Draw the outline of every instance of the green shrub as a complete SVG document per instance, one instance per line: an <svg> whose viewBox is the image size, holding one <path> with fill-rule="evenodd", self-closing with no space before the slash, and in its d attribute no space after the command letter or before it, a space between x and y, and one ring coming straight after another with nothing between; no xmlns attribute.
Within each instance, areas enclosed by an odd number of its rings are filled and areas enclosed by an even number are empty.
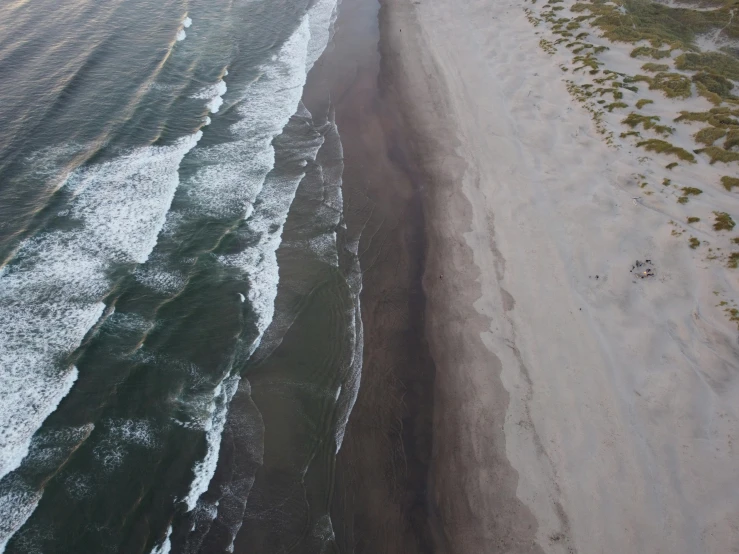
<svg viewBox="0 0 739 554"><path fill-rule="evenodd" d="M683 187L682 190L684 195L687 196L696 196L702 194L703 192L702 190L694 187Z"/></svg>
<svg viewBox="0 0 739 554"><path fill-rule="evenodd" d="M693 237L692 236L689 240L689 245L691 249L696 249L699 245L700 247L700 242L697 238Z"/></svg>
<svg viewBox="0 0 739 554"><path fill-rule="evenodd" d="M692 217L688 217L687 220L688 224L692 224L700 221L700 218L691 216Z"/></svg>
<svg viewBox="0 0 739 554"><path fill-rule="evenodd" d="M639 99L636 103L635 105L637 109L641 109L642 108L646 105L654 103L653 102L653 100L647 99Z"/></svg>

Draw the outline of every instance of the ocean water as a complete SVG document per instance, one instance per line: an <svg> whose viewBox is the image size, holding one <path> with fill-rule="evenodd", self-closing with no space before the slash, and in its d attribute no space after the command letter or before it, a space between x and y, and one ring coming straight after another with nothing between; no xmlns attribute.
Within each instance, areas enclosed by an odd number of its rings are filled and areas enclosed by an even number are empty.
<svg viewBox="0 0 739 554"><path fill-rule="evenodd" d="M331 105L313 114L300 102L308 73L330 43L339 7L336 0L69 0L14 0L0 4L0 244L0 553L110 553L325 552L335 550L330 504L334 462L359 386L363 344L359 299L362 283L357 251L359 236L344 225L342 190L343 152Z"/></svg>

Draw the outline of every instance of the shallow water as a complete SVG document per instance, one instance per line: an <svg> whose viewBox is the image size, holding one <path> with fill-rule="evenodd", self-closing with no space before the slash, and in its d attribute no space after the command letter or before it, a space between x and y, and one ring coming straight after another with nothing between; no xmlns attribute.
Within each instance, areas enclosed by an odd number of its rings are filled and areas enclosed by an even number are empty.
<svg viewBox="0 0 739 554"><path fill-rule="evenodd" d="M17 1L0 6L0 72L9 77L0 82L0 264L0 552L231 552L240 540L258 552L277 552L300 544L304 551L323 551L334 541L329 505L333 465L357 391L362 354L357 240L343 223L341 139L330 109L311 114L300 101L307 74L329 43L337 8L335 1L187 0L101 3L87 0L60 3L43 0Z"/></svg>

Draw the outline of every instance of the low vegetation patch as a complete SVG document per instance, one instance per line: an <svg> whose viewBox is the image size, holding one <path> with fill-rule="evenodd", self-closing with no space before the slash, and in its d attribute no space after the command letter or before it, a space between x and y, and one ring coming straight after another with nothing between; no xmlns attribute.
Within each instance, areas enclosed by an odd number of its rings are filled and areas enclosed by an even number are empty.
<svg viewBox="0 0 739 554"><path fill-rule="evenodd" d="M700 218L698 217L691 217L693 216L687 218L688 225L689 224L691 224L696 223L700 221Z"/></svg>
<svg viewBox="0 0 739 554"><path fill-rule="evenodd" d="M702 194L703 192L702 190L694 187L683 187L682 190L683 194L687 196L696 196Z"/></svg>
<svg viewBox="0 0 739 554"><path fill-rule="evenodd" d="M699 72L692 76L692 81L703 86L706 90L723 98L733 98L731 92L734 86L732 82L724 77L723 76L704 72Z"/></svg>
<svg viewBox="0 0 739 554"><path fill-rule="evenodd" d="M628 104L621 102L614 102L603 107L612 113L613 109L621 108L627 108Z"/></svg>
<svg viewBox="0 0 739 554"><path fill-rule="evenodd" d="M636 103L635 105L637 109L641 109L646 105L655 103L650 99L639 99Z"/></svg>
<svg viewBox="0 0 739 554"><path fill-rule="evenodd" d="M710 146L716 141L724 137L727 133L725 129L714 127L707 127L702 129L693 135L696 142Z"/></svg>
<svg viewBox="0 0 739 554"><path fill-rule="evenodd" d="M737 110L731 110L727 107L713 108L707 112L697 112L681 111L679 116L674 120L677 122L706 122L713 126L728 129L735 127L739 128L739 120L735 118Z"/></svg>
<svg viewBox="0 0 739 554"><path fill-rule="evenodd" d="M700 242L697 238L693 237L692 236L689 240L689 245L691 249L695 249L699 247L700 246Z"/></svg>
<svg viewBox="0 0 739 554"><path fill-rule="evenodd" d="M710 164L715 164L716 162L729 163L739 161L739 152L732 152L716 146L710 146L694 151L697 153L702 153L708 155L710 159Z"/></svg>
<svg viewBox="0 0 739 554"><path fill-rule="evenodd" d="M551 55L553 55L556 53L556 49L552 42L542 38L539 42L539 46L547 53Z"/></svg>
<svg viewBox="0 0 739 554"><path fill-rule="evenodd" d="M655 59L661 59L670 57L671 53L671 50L661 50L657 48L649 47L645 46L641 46L632 50L630 54L631 58L644 57L649 57Z"/></svg>
<svg viewBox="0 0 739 554"><path fill-rule="evenodd" d="M669 70L669 66L665 64L661 64L649 62L642 65L641 69L645 71L657 73L655 72L665 72Z"/></svg>
<svg viewBox="0 0 739 554"><path fill-rule="evenodd" d="M739 59L729 55L718 52L705 52L701 53L693 52L686 52L675 59L675 67L682 70L703 71L734 80L739 80Z"/></svg>
<svg viewBox="0 0 739 554"><path fill-rule="evenodd" d="M641 125L646 131L651 129L660 134L666 135L671 133L675 130L671 127L658 124L660 120L659 116L647 116L632 112L627 117L622 120L622 124L626 125L633 129Z"/></svg>
<svg viewBox="0 0 739 554"><path fill-rule="evenodd" d="M680 114L674 121L679 122L707 122L711 116L710 112L691 112L682 110Z"/></svg>
<svg viewBox="0 0 739 554"><path fill-rule="evenodd" d="M655 90L660 90L669 98L689 98L692 94L692 81L687 77L677 73L672 73L660 72L655 75L650 83L649 88Z"/></svg>
<svg viewBox="0 0 739 554"><path fill-rule="evenodd" d="M739 129L732 129L728 131L726 140L724 144L724 149L729 150L739 145Z"/></svg>
<svg viewBox="0 0 739 554"><path fill-rule="evenodd" d="M687 161L691 163L696 163L694 155L679 147L677 147L666 141L658 139L649 139L637 143L637 147L643 147L648 151L656 152L675 156L684 161Z"/></svg>
<svg viewBox="0 0 739 554"><path fill-rule="evenodd" d="M739 252L734 252L729 255L727 262L727 267L734 269L738 267L739 265Z"/></svg>
<svg viewBox="0 0 739 554"><path fill-rule="evenodd" d="M715 221L713 226L714 230L719 231L723 230L730 231L735 227L735 222L728 213L722 212L714 211Z"/></svg>
<svg viewBox="0 0 739 554"><path fill-rule="evenodd" d="M727 191L731 192L733 187L739 187L739 178L732 177L728 176L723 176L721 179L721 183Z"/></svg>

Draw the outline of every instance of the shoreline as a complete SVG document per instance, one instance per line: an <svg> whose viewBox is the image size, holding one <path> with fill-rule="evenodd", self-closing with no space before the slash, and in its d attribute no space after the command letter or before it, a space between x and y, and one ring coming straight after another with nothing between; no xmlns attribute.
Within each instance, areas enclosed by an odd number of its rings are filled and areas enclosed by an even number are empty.
<svg viewBox="0 0 739 554"><path fill-rule="evenodd" d="M378 2L363 0L342 0L331 45L310 73L303 98L309 110L326 110L325 99L330 97L344 152L343 194L345 219L350 235L360 233L359 250L363 277L361 308L365 339L363 368L358 396L345 431L343 445L337 456L332 516L338 549L343 552L383 552L389 554L426 554L434 552L430 530L427 497L428 468L431 455L434 368L424 334L425 297L422 285L426 252L424 215L420 197L421 175L400 117L400 106L388 86L388 68L380 52L381 32Z"/></svg>
<svg viewBox="0 0 739 554"><path fill-rule="evenodd" d="M470 162L459 154L458 128L452 117L451 95L423 36L414 13L418 3L383 0L383 57L394 62L394 87L404 108L405 123L413 134L414 149L427 182L423 197L428 245L424 289L428 299L426 331L437 370L435 389L434 448L430 479L432 519L436 553L518 552L542 552L535 540L537 523L531 512L516 496L518 476L506 456L506 438L502 424L506 417L509 399L500 377L502 367L500 358L483 343L472 338L484 334L492 317L476 313L475 304L483 295L473 248L463 239L474 225L471 201L462 186L465 173L472 170ZM496 275L505 262L495 246L492 211L487 222ZM516 301L501 287L498 309L502 312L511 309ZM412 58L414 54L420 58L420 64Z"/></svg>

